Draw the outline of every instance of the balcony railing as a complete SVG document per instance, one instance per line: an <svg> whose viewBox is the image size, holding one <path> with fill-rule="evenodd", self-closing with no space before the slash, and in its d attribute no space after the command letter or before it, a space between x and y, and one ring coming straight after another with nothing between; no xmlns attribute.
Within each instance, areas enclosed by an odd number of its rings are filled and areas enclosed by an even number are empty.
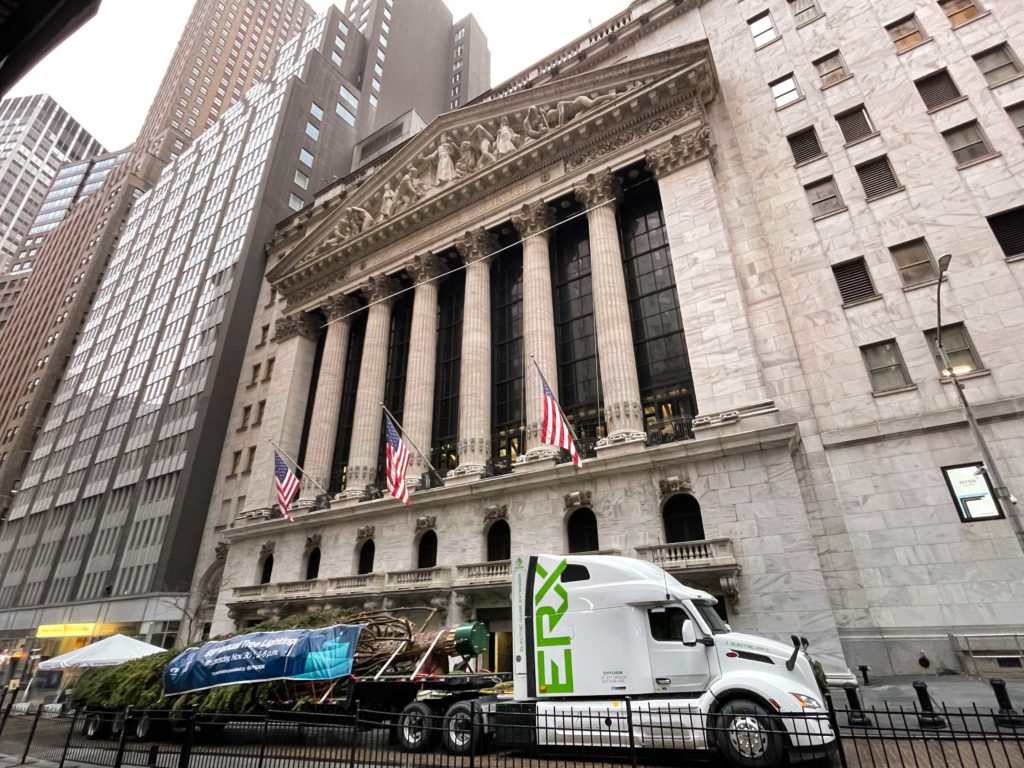
<svg viewBox="0 0 1024 768"><path fill-rule="evenodd" d="M686 415L674 418L651 422L646 425L647 439L647 445L660 445L673 442L694 439L693 424L693 418Z"/></svg>
<svg viewBox="0 0 1024 768"><path fill-rule="evenodd" d="M460 565L456 567L455 582L460 585L478 585L482 584L505 583L510 581L510 573L511 561L507 560Z"/></svg>
<svg viewBox="0 0 1024 768"><path fill-rule="evenodd" d="M303 595L312 594L322 594L326 586L326 582L317 579L292 582L282 582L277 585L279 593L283 596Z"/></svg>
<svg viewBox="0 0 1024 768"><path fill-rule="evenodd" d="M428 568L386 572L385 582L387 587L397 589L411 589L427 587L438 587L450 585L451 579L451 569L447 567Z"/></svg>
<svg viewBox="0 0 1024 768"><path fill-rule="evenodd" d="M237 587L233 588L233 596L237 599L244 599L261 598L272 594L276 594L276 585L270 584L257 585Z"/></svg>
<svg viewBox="0 0 1024 768"><path fill-rule="evenodd" d="M689 570L699 570L712 571L718 569L734 569L738 567L731 540L727 538L719 538L637 547L637 553L641 558L654 563L668 571Z"/></svg>
<svg viewBox="0 0 1024 768"><path fill-rule="evenodd" d="M380 574L362 574L360 575L328 578L328 592L332 594L366 591L370 591L379 587L382 578Z"/></svg>

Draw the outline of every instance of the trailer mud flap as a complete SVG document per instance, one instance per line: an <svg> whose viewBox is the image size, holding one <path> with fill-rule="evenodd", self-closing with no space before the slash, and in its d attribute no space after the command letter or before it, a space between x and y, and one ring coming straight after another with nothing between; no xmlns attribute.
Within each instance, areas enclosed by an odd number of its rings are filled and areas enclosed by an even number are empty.
<svg viewBox="0 0 1024 768"><path fill-rule="evenodd" d="M537 746L537 729L536 706L534 702L524 703L498 703L495 708L494 718L495 730L495 735L498 745L509 748L531 748Z"/></svg>

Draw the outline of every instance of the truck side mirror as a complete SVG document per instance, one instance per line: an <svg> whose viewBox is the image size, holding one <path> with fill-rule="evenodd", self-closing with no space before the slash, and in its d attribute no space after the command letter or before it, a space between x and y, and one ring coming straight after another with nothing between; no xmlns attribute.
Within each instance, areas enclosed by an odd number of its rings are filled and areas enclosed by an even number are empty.
<svg viewBox="0 0 1024 768"><path fill-rule="evenodd" d="M683 621L681 633L682 637L682 643L686 646L696 646L697 642L696 632L693 623L691 619L687 619Z"/></svg>

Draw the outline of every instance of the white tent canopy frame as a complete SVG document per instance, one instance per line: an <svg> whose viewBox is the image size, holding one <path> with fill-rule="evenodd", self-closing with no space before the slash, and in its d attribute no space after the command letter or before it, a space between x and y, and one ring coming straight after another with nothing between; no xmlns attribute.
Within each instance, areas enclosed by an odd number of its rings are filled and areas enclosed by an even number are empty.
<svg viewBox="0 0 1024 768"><path fill-rule="evenodd" d="M45 671L100 667L116 665L164 651L163 648L119 634L116 634L94 643L42 662L38 666L38 670Z"/></svg>

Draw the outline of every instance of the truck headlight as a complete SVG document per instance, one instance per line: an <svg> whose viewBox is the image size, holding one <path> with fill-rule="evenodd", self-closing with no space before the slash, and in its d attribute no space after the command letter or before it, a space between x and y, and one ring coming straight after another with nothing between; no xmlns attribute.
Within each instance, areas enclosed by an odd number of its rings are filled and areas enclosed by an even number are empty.
<svg viewBox="0 0 1024 768"><path fill-rule="evenodd" d="M821 704L814 698L803 694L791 692L791 694L798 702L801 708L806 709L822 709Z"/></svg>

